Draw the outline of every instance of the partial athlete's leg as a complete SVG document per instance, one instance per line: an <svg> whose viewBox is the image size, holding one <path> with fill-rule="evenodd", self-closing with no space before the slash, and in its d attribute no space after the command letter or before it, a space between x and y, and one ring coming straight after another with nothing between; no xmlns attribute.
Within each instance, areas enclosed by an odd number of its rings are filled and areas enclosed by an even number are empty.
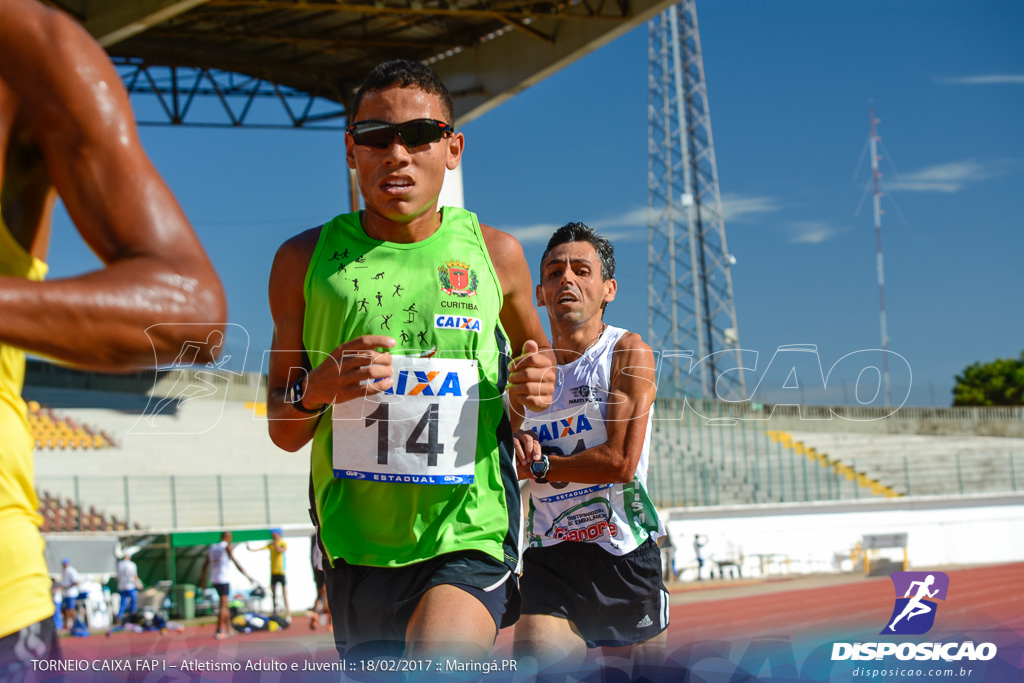
<svg viewBox="0 0 1024 683"><path fill-rule="evenodd" d="M609 666L621 669L629 673L631 681L652 681L659 680L666 655L668 629L641 643L620 647L602 647L602 653L607 660ZM608 675L602 678L609 679Z"/></svg>
<svg viewBox="0 0 1024 683"><path fill-rule="evenodd" d="M329 606L329 599L326 590L326 585L321 590L323 610L326 614L326 627L329 631L333 630L333 618Z"/></svg>
<svg viewBox="0 0 1024 683"><path fill-rule="evenodd" d="M406 633L406 657L413 658L436 656L452 656L475 660L482 660L488 657L497 633L495 622L487 608L474 596L462 589L450 584L441 584L428 589L419 601L409 621Z"/></svg>
<svg viewBox="0 0 1024 683"><path fill-rule="evenodd" d="M587 651L586 643L573 623L564 618L550 615L534 614L524 614L516 624L513 643L513 655L526 670L532 671L534 666L538 674L546 671L550 673L574 673L579 671L586 657Z"/></svg>
<svg viewBox="0 0 1024 683"><path fill-rule="evenodd" d="M138 610L138 593L136 589L128 590L128 597L127 602L128 606L127 611L128 616L132 616L136 614Z"/></svg>
<svg viewBox="0 0 1024 683"><path fill-rule="evenodd" d="M124 623L124 618L126 614L129 591L119 591L119 608L116 617L117 623Z"/></svg>
<svg viewBox="0 0 1024 683"><path fill-rule="evenodd" d="M219 608L215 638L224 638L229 634L230 626L230 612L228 606L228 598L226 594L221 594L219 597Z"/></svg>
<svg viewBox="0 0 1024 683"><path fill-rule="evenodd" d="M286 583L282 582L281 586L282 592L282 597L284 605L284 615L286 619L290 624L291 620L291 612L288 600L287 589Z"/></svg>

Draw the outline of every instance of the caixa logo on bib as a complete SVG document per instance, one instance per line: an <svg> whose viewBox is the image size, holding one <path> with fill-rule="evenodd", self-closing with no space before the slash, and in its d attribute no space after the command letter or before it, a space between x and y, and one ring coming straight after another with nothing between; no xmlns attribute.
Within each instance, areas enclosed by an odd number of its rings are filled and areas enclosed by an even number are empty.
<svg viewBox="0 0 1024 683"><path fill-rule="evenodd" d="M435 314L434 319L434 327L437 329L448 329L469 331L480 334L482 327L482 322L480 318L445 314Z"/></svg>
<svg viewBox="0 0 1024 683"><path fill-rule="evenodd" d="M544 423L530 427L541 443L579 434L586 431L591 431L593 427L585 415L581 414L566 418Z"/></svg>
<svg viewBox="0 0 1024 683"><path fill-rule="evenodd" d="M402 369L398 374L395 384L384 392L385 395L434 396L440 397L449 396L462 397L463 393L458 372L452 371L443 373L438 371L426 371Z"/></svg>

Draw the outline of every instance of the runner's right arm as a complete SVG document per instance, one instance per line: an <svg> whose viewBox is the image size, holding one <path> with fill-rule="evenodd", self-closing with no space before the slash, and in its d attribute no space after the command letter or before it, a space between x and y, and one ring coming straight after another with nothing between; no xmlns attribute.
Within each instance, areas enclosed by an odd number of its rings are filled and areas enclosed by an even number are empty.
<svg viewBox="0 0 1024 683"><path fill-rule="evenodd" d="M375 335L362 336L339 345L326 360L313 369L303 341L303 328L305 313L305 277L320 234L320 227L304 232L288 240L279 248L272 267L269 285L269 298L274 330L269 364L267 412L270 435L275 444L286 451L295 452L311 440L321 417L320 411L329 404L364 397L368 391L381 392L391 387L391 356L387 351L377 352L377 348L392 349L396 341L390 337ZM303 370L307 371L301 406L318 413L304 412L287 400L290 387L304 376Z"/></svg>
<svg viewBox="0 0 1024 683"><path fill-rule="evenodd" d="M61 197L76 228L105 266L99 270L70 278L42 281L0 277L0 342L82 366L104 370L146 367L175 359L185 341L207 338L214 330L223 330L227 315L226 302L220 281L178 203L142 148L127 94L107 55L79 24L65 14L35 2L0 0L0 46L0 105L9 135L3 168L4 218L15 237L37 258L45 259L54 191Z"/></svg>

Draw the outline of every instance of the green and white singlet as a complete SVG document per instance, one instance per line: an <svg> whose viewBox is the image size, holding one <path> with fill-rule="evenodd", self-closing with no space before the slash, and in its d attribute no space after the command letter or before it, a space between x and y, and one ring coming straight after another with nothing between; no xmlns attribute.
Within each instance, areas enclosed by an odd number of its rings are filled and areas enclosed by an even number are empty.
<svg viewBox="0 0 1024 683"><path fill-rule="evenodd" d="M647 419L647 428L642 451L632 482L628 484L583 484L560 482L538 483L532 480L530 502L526 532L530 547L545 547L566 541L591 542L616 555L624 555L636 549L650 537L656 539L666 532L646 489L653 410L653 405ZM558 383L553 404L540 413L528 412L522 429L534 431L546 452L568 455L602 444L607 440L606 421L611 368L616 343L628 331L608 325L593 346L574 362L558 366Z"/></svg>
<svg viewBox="0 0 1024 683"><path fill-rule="evenodd" d="M440 228L426 240L409 244L377 241L364 234L358 212L339 216L324 225L306 275L303 342L315 368L339 345L364 334L395 337L393 387L387 392L335 405L319 420L310 456L313 491L322 540L332 565L339 557L350 564L383 567L405 566L455 551L481 551L517 570L519 559L520 497L511 449L511 431L502 398L507 379L508 341L499 319L503 295L475 215L462 209L443 207Z"/></svg>

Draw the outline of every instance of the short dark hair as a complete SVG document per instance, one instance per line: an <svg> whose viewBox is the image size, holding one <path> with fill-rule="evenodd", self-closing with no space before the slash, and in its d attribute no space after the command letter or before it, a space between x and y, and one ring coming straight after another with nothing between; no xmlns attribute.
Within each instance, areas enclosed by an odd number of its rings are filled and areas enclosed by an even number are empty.
<svg viewBox="0 0 1024 683"><path fill-rule="evenodd" d="M608 239L600 235L582 222L569 222L554 232L548 243L541 259L541 275L543 279L543 265L549 253L556 247L562 244L573 242L588 242L593 246L600 260L602 281L606 281L615 277L615 266L614 249Z"/></svg>
<svg viewBox="0 0 1024 683"><path fill-rule="evenodd" d="M453 105L451 95L441 79L432 69L420 63L399 59L381 63L367 75L355 96L348 118L350 123L354 121L364 96L368 93L383 90L390 87L416 87L440 98L446 123L453 126Z"/></svg>

